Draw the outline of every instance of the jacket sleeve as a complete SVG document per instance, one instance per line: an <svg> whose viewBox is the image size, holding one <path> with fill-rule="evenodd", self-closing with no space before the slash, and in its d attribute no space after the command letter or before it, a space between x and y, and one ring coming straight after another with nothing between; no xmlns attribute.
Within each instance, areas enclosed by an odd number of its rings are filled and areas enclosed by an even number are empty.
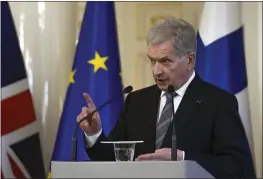
<svg viewBox="0 0 263 179"><path fill-rule="evenodd" d="M214 123L214 127L212 137L213 137L212 154L213 155L192 153L185 151L185 160L192 160L198 163L211 174L217 178L256 178L253 165L252 158L249 146L243 125L240 117L238 111L238 105L237 100L235 97L234 100L230 100L226 103L222 104L217 113Z"/></svg>

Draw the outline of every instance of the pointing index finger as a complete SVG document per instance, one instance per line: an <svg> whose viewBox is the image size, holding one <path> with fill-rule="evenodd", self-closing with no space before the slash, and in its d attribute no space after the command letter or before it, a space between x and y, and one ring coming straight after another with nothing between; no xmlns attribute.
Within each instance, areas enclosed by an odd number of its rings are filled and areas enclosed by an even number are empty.
<svg viewBox="0 0 263 179"><path fill-rule="evenodd" d="M84 99L85 99L87 104L89 108L94 108L95 110L96 107L92 99L87 93L83 93Z"/></svg>

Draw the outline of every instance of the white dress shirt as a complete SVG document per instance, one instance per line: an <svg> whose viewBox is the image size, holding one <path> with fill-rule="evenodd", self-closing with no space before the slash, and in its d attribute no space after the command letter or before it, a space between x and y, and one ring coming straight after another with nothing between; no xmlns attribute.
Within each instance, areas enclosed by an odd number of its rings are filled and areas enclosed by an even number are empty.
<svg viewBox="0 0 263 179"><path fill-rule="evenodd" d="M174 113L176 113L177 109L178 108L181 101L186 91L186 90L191 82L195 76L195 72L193 72L191 76L188 80L182 87L175 91L178 95L174 97ZM162 111L164 107L166 102L166 98L165 93L166 92L162 91L161 96L159 107L158 117L158 121L159 121L161 114Z"/></svg>
<svg viewBox="0 0 263 179"><path fill-rule="evenodd" d="M191 76L188 80L182 87L175 91L178 95L174 97L174 112L176 113L178 107L186 91L186 90L191 82L194 78L195 76L195 72L193 72ZM85 134L88 147L92 147L93 146L100 135L102 131L102 129L100 129L100 130L97 134L90 136L89 136ZM162 90L160 98L161 97L159 106L158 117L158 122L159 120L161 115L161 111L162 111L165 105L166 101L165 92L163 91ZM184 150L183 152L183 160L184 158Z"/></svg>

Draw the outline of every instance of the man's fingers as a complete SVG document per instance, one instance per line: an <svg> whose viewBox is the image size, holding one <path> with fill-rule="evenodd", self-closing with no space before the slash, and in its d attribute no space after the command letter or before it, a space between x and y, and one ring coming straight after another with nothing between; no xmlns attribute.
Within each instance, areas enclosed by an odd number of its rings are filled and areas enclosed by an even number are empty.
<svg viewBox="0 0 263 179"><path fill-rule="evenodd" d="M167 148L163 148L155 150L155 153L163 152L167 150Z"/></svg>
<svg viewBox="0 0 263 179"><path fill-rule="evenodd" d="M140 155L137 159L138 161L143 160L162 160L162 155L158 153L152 153L148 154Z"/></svg>
<svg viewBox="0 0 263 179"><path fill-rule="evenodd" d="M86 107L82 107L82 113L81 111L82 118L87 116L89 111L90 110Z"/></svg>
<svg viewBox="0 0 263 179"><path fill-rule="evenodd" d="M151 154L145 154L138 156L137 160L139 161L142 160L150 160L152 158L152 154L154 153L149 153Z"/></svg>
<svg viewBox="0 0 263 179"><path fill-rule="evenodd" d="M87 104L89 108L94 108L95 110L96 107L92 99L87 93L83 93L84 99L85 99Z"/></svg>
<svg viewBox="0 0 263 179"><path fill-rule="evenodd" d="M94 108L82 107L81 116L82 114L81 118L83 118L87 116L95 110ZM88 118L85 120L89 122L93 119L92 116ZM95 114L93 116L97 114L95 112Z"/></svg>
<svg viewBox="0 0 263 179"><path fill-rule="evenodd" d="M155 150L155 153L144 154L139 156L138 157L136 160L137 161L152 160L158 160L156 161L162 160L167 161L165 160L170 160L171 156L171 149L167 148L161 148L163 149L159 149Z"/></svg>
<svg viewBox="0 0 263 179"><path fill-rule="evenodd" d="M77 116L77 120L78 122L84 117L82 113L81 113ZM82 123L84 122L83 120Z"/></svg>

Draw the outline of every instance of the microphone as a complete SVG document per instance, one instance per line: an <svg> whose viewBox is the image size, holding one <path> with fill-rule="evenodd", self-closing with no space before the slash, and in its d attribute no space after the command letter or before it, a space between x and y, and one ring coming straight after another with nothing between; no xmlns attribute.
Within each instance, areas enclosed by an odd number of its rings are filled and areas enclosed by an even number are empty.
<svg viewBox="0 0 263 179"><path fill-rule="evenodd" d="M175 119L174 106L174 102L173 97L174 87L173 85L169 85L168 88L168 92L170 93L172 101L172 108L173 110L172 115L173 121L172 119L173 129L172 138L172 142L171 157L172 161L177 161L177 153L176 138L175 123Z"/></svg>
<svg viewBox="0 0 263 179"><path fill-rule="evenodd" d="M78 128L79 128L80 123L84 121L85 120L90 120L94 114L103 108L108 104L111 103L120 97L124 94L129 93L133 90L133 87L132 86L128 86L125 88L124 89L122 93L107 101L101 105L96 109L86 116L81 119L77 124L75 128L74 134L72 138L72 161L76 161L77 153L77 139L76 137Z"/></svg>

